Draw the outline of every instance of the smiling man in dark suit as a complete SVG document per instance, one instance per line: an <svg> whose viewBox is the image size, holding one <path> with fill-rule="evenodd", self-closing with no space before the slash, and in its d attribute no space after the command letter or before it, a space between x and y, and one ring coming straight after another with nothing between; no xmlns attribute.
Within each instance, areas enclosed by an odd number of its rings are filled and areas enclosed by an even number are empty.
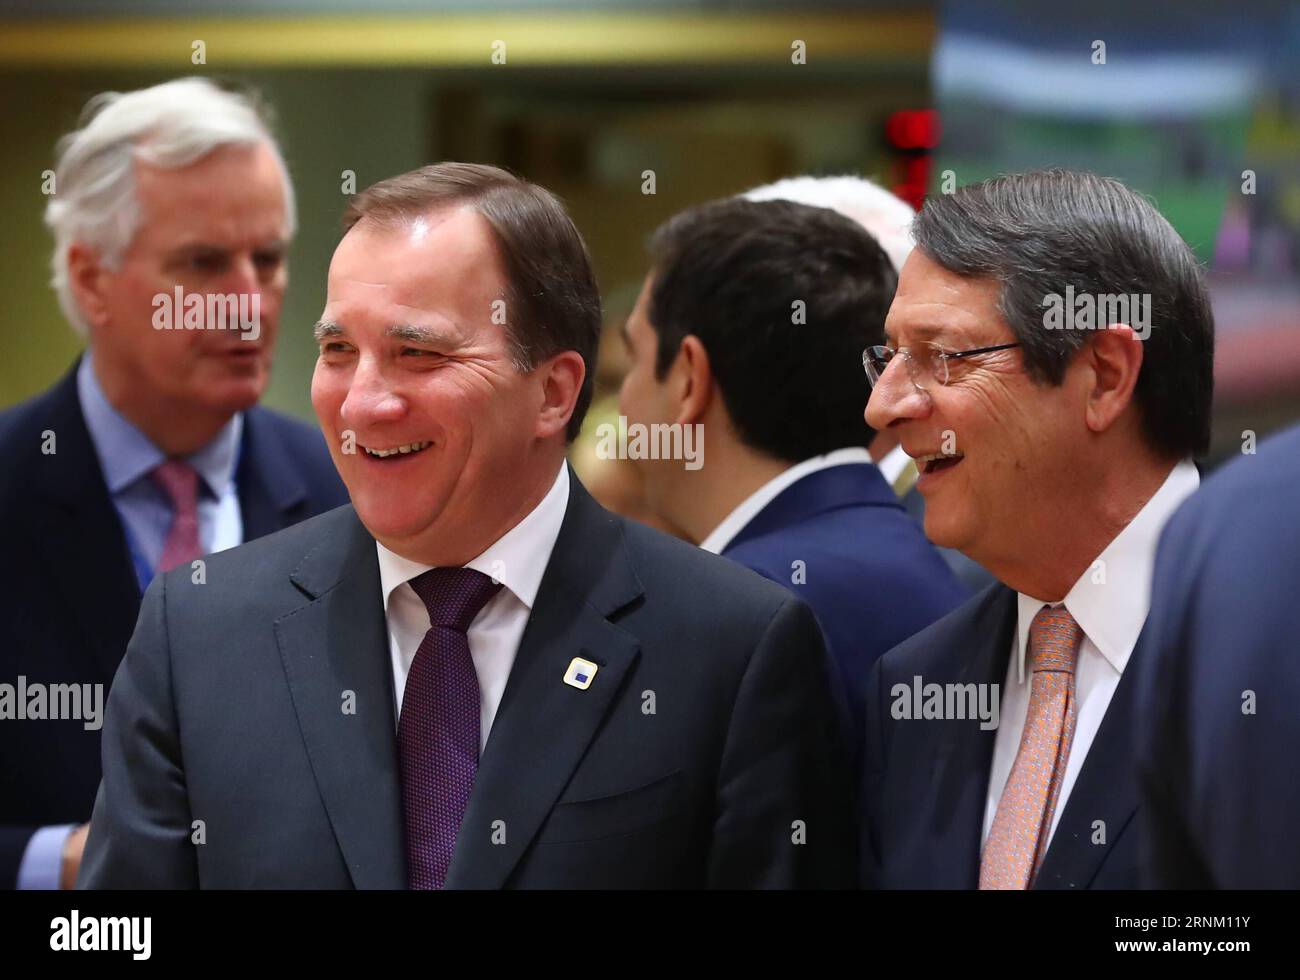
<svg viewBox="0 0 1300 980"><path fill-rule="evenodd" d="M84 886L381 888L606 887L801 887L851 884L853 853L847 766L836 746L827 660L812 612L786 592L718 558L603 511L586 493L563 460L590 401L600 302L585 246L559 202L546 191L492 167L444 163L375 184L352 203L330 271L312 399L353 505L211 561L205 586L167 575L152 586L107 709L105 767L81 881Z"/></svg>
<svg viewBox="0 0 1300 980"><path fill-rule="evenodd" d="M1191 250L1149 202L1114 180L1056 169L1001 177L930 199L914 224L917 247L906 263L886 323L888 345L868 355L874 386L866 416L873 428L893 430L919 466L928 538L959 550L993 573L998 582L880 659L868 695L863 859L867 884L889 888L1122 888L1138 886L1134 741L1139 706L1129 662L1146 619L1156 541L1164 522L1199 483L1190 457L1208 446L1214 325L1200 269ZM1101 299L1129 293L1126 316L1048 315L1063 297Z"/></svg>
<svg viewBox="0 0 1300 980"><path fill-rule="evenodd" d="M0 683L42 691L62 684L106 691L127 646L145 588L156 572L191 562L340 505L346 498L318 431L257 405L268 381L287 275L285 253L294 230L293 188L274 141L250 100L197 79L186 79L93 100L84 125L62 141L47 221L55 235L54 286L65 315L87 341L87 352L54 388L0 415L0 509L7 516L0 528L0 623ZM72 887L100 774L100 731L97 720L29 717L0 724L0 887ZM179 291L194 298L229 297L250 316L230 324L208 321L205 329L160 329L159 312Z"/></svg>

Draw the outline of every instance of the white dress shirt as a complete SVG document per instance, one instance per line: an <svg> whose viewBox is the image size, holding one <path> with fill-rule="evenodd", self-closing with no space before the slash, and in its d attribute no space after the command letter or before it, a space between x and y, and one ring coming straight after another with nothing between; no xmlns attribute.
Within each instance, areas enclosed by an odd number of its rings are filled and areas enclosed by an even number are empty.
<svg viewBox="0 0 1300 980"><path fill-rule="evenodd" d="M1018 593L1018 623L1004 685L987 797L982 840L987 841L999 801L1015 761L1027 715L1032 675L1026 678L1026 655L1031 622L1043 605L1064 605L1083 631L1075 674L1076 728L1049 834L1049 843L1148 614L1155 553L1161 529L1176 509L1199 485L1199 473L1189 461L1177 463L1153 497L1103 551L1070 590L1062 603L1051 603Z"/></svg>
<svg viewBox="0 0 1300 980"><path fill-rule="evenodd" d="M887 482L892 486L894 485L911 459L904 451L901 445L897 445L876 464Z"/></svg>
<svg viewBox="0 0 1300 980"><path fill-rule="evenodd" d="M464 566L481 572L502 583L503 587L485 604L468 627L467 638L481 693L480 724L480 751L485 746L540 585L566 513L569 494L568 466L563 463L550 490L538 505L513 528ZM399 718L407 675L420 643L431 625L428 611L408 581L433 567L404 559L376 541L394 681L395 718Z"/></svg>
<svg viewBox="0 0 1300 980"><path fill-rule="evenodd" d="M700 544L700 548L719 555L745 527L756 516L785 489L804 477L818 471L839 465L873 462L866 449L859 447L849 447L812 457L790 467L767 482L737 506Z"/></svg>

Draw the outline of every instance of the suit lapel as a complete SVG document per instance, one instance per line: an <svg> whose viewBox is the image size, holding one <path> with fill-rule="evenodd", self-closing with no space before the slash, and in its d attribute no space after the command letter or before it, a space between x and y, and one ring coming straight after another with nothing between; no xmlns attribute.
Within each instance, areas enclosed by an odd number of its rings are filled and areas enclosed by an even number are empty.
<svg viewBox="0 0 1300 980"><path fill-rule="evenodd" d="M309 494L301 476L293 467L284 446L261 409L253 408L244 413L244 426L236 475L236 485L239 498L244 541L250 541L289 526L306 516L303 506Z"/></svg>
<svg viewBox="0 0 1300 980"><path fill-rule="evenodd" d="M635 638L610 622L608 616L642 594L623 542L621 522L598 506L570 472L571 489L566 515L519 649L481 761L446 883L447 888L497 888L503 886L571 777L620 690L639 649ZM599 665L591 686L583 692L562 682L572 658L581 656Z"/></svg>
<svg viewBox="0 0 1300 980"><path fill-rule="evenodd" d="M290 576L309 601L275 622L276 636L295 711L320 794L353 881L357 888L405 888L406 874L392 674L375 544L349 506L332 513L316 537L321 543ZM342 702L347 690L355 694L355 714L344 714Z"/></svg>
<svg viewBox="0 0 1300 980"><path fill-rule="evenodd" d="M85 422L76 388L76 365L51 393L46 427L56 435L55 453L39 456L33 479L33 528L39 546L30 560L45 562L68 607L76 611L86 649L107 681L113 678L135 624L142 596L129 555L121 520L112 501Z"/></svg>
<svg viewBox="0 0 1300 980"><path fill-rule="evenodd" d="M1090 886L1121 834L1132 820L1139 804L1133 765L1133 743L1137 705L1135 674L1131 657L1113 695L1078 775L1035 882L1035 888L1085 888ZM1105 831L1105 845L1093 843L1096 821L1101 821Z"/></svg>
<svg viewBox="0 0 1300 980"><path fill-rule="evenodd" d="M945 733L937 745L932 767L934 837L933 887L967 889L977 888L982 831L997 729L982 730L978 722L966 721L945 722ZM1016 619L1016 593L1000 584L990 588L975 610L972 623L958 632L954 656L961 658L956 684L996 685L1001 701ZM976 637L974 651L967 644Z"/></svg>

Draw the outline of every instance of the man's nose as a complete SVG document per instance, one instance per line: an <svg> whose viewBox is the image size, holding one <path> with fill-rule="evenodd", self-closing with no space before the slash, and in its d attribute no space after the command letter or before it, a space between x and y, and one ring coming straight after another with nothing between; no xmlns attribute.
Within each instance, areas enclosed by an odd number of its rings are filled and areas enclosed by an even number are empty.
<svg viewBox="0 0 1300 980"><path fill-rule="evenodd" d="M232 257L218 286L218 291L229 294L241 295L245 294L250 295L261 293L265 284L252 254L237 254Z"/></svg>
<svg viewBox="0 0 1300 980"><path fill-rule="evenodd" d="M922 418L929 414L932 408L931 398L913 383L902 356L896 356L890 362L873 387L864 414L865 421L872 429L882 430L897 422L913 418Z"/></svg>
<svg viewBox="0 0 1300 980"><path fill-rule="evenodd" d="M407 408L405 399L395 391L374 358L362 356L359 361L340 410L340 416L345 423L356 430L379 423L399 420L406 414Z"/></svg>

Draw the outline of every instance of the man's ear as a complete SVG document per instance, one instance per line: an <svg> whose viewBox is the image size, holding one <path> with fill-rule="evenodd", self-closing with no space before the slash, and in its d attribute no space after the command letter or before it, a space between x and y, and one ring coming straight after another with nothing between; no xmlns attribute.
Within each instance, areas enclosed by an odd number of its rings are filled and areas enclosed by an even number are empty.
<svg viewBox="0 0 1300 980"><path fill-rule="evenodd" d="M677 413L674 421L683 424L693 424L702 422L711 402L714 385L708 354L699 338L688 334L683 340L672 368L672 381L678 401Z"/></svg>
<svg viewBox="0 0 1300 980"><path fill-rule="evenodd" d="M68 280L73 297L85 320L94 328L104 325L107 313L104 291L108 272L96 250L79 242L74 242L68 248L67 256Z"/></svg>
<svg viewBox="0 0 1300 980"><path fill-rule="evenodd" d="M1115 324L1096 333L1084 349L1084 364L1088 372L1089 385L1085 413L1086 422L1090 430L1100 433L1111 427L1131 403L1145 353L1143 342L1127 324Z"/></svg>
<svg viewBox="0 0 1300 980"><path fill-rule="evenodd" d="M582 357L577 351L567 350L556 354L535 369L544 373L542 377L542 403L539 410L535 431L538 438L547 438L564 431L572 415L585 378L586 367Z"/></svg>

